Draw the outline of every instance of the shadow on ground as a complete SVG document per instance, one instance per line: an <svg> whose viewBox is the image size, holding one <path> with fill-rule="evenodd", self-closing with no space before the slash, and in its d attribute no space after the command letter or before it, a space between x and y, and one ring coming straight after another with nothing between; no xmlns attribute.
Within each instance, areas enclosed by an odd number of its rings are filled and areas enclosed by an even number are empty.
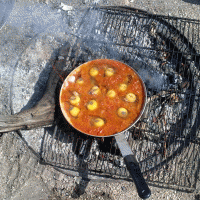
<svg viewBox="0 0 200 200"><path fill-rule="evenodd" d="M182 0L185 2L193 4L200 5L200 0Z"/></svg>

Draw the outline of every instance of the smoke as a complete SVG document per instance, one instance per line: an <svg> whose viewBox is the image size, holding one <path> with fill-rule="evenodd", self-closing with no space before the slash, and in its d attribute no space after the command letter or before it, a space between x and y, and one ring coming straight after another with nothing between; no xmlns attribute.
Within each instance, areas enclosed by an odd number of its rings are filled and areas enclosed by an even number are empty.
<svg viewBox="0 0 200 200"><path fill-rule="evenodd" d="M100 57L118 60L124 62L134 68L138 73L141 77L145 83L148 89L153 90L157 92L167 89L168 85L168 77L159 71L154 69L159 67L159 63L156 59L156 53L151 50L153 46L151 39L148 34L148 31L145 32L143 26L137 17L133 20L134 22L133 26L129 25L128 29L131 28L133 29L134 37L131 42L130 42L134 51L129 52L128 48L123 47L123 41L126 46L126 41L121 40L117 35L123 34L122 30L115 30L110 24L114 24L111 20L107 19L103 19L102 15L99 11L93 10L88 9L81 21L80 26L77 31L76 36L80 38L82 43L81 47L83 51L87 52L87 49L90 49L90 53L88 55L92 54L96 54ZM94 55L91 59L97 58ZM125 35L125 29L124 32Z"/></svg>
<svg viewBox="0 0 200 200"><path fill-rule="evenodd" d="M117 23L114 18L108 15L104 15L105 13L91 8L80 10L76 10L71 6L61 3L60 6L55 9L45 4L38 4L28 5L15 4L12 12L7 23L11 26L15 27L26 37L32 38L37 35L51 35L56 36L43 40L45 41L49 40L49 45L54 43L50 40L54 40L58 38L62 41L66 41L68 36L73 36L74 38L78 38L78 42L80 42L80 50L82 53L80 59L84 57L83 61L99 58L106 58L118 60L124 62L134 68L139 74L146 84L147 88L158 91L163 90L167 87L167 76L152 69L156 66L157 68L160 64L157 62L153 51L149 50L153 47L153 44L147 30L143 27L145 27L137 16L132 16L129 24L123 25L123 18L120 19L121 27L119 28ZM127 30L132 30L132 35L129 36ZM129 44L130 48L123 45ZM140 62L140 66L134 64ZM41 49L44 45L40 45ZM146 21L147 25L150 22ZM127 37L122 37L124 35Z"/></svg>
<svg viewBox="0 0 200 200"><path fill-rule="evenodd" d="M167 89L169 87L168 82L168 78L167 76L160 73L156 71L152 71L148 70L148 68L146 69L140 69L138 70L138 74L140 75L142 79L145 83L148 89L149 89L159 92L159 91Z"/></svg>
<svg viewBox="0 0 200 200"><path fill-rule="evenodd" d="M54 9L48 5L44 4L34 3L33 5L16 3L14 7L10 17L9 18L9 25L15 27L23 33L25 32L28 34L32 35L39 34L43 32L58 35L62 32L67 32L65 33L70 34L73 32L73 28L68 22L68 11L62 9L62 8L67 9L61 5L58 8Z"/></svg>
<svg viewBox="0 0 200 200"><path fill-rule="evenodd" d="M14 3L15 2L11 0L11 1L8 0L4 1L4 0L0 2L0 30L1 28L4 24L9 16L11 11L12 11Z"/></svg>

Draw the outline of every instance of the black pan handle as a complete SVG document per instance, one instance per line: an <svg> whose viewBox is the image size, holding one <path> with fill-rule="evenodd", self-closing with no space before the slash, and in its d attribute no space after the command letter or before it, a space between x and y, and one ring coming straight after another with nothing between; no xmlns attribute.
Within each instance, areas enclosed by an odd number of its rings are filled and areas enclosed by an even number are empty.
<svg viewBox="0 0 200 200"><path fill-rule="evenodd" d="M138 193L138 195L141 197L139 198L145 199L149 198L151 194L151 192L142 174L139 166L135 161L135 156L133 155L128 155L124 157L124 160L126 164L127 168L131 175L135 183Z"/></svg>
<svg viewBox="0 0 200 200"><path fill-rule="evenodd" d="M131 149L125 137L124 133L120 133L116 135L115 134L115 138L119 148L121 152L127 167L135 183L138 193L138 194L142 199L146 199L150 197L151 193L150 189L149 188L144 179L142 174L138 163L136 158Z"/></svg>

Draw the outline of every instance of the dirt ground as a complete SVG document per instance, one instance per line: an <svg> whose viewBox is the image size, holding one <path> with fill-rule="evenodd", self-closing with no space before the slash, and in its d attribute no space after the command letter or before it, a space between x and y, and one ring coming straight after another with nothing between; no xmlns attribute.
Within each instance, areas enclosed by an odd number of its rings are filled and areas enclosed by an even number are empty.
<svg viewBox="0 0 200 200"><path fill-rule="evenodd" d="M25 199L35 200L42 199L40 200L52 199L59 200L78 199L82 200L91 199L95 200L99 199L104 200L131 200L140 199L137 194L134 183L122 180L106 181L93 181L81 183L80 191L76 192L76 184L80 181L75 177L71 176L67 176L51 167L52 166L41 165L38 161L36 156L28 149L26 145L20 138L16 132L12 132L10 133L4 133L0 138L0 164L1 168L0 173L0 199L11 200L27 200ZM96 4L101 5L129 6L147 11L154 14L194 19L200 20L200 0L114 0L74 0L69 1L63 0L40 0L36 1L26 0L16 0L15 5L24 7L27 4L33 4L38 3L42 5L48 5L51 7L61 6L67 5L66 9L85 7ZM7 115L11 112L8 98L9 94L9 86L11 82L9 78L10 73L7 67L12 64L11 57L6 57L6 54L0 52L0 70L0 115ZM161 199L176 200L183 200L187 199L196 200L200 200L200 174L198 174L197 190L192 193L188 193L170 189L161 188L150 186L152 193L151 197L148 199L155 200ZM17 48L22 48L26 41L22 41L19 37L14 37L14 39L10 42L20 44ZM0 42L0 46L6 51L12 51L7 43L4 44ZM3 27L0 30L0 41L5 37L3 31L10 32ZM13 61L18 55L12 54Z"/></svg>

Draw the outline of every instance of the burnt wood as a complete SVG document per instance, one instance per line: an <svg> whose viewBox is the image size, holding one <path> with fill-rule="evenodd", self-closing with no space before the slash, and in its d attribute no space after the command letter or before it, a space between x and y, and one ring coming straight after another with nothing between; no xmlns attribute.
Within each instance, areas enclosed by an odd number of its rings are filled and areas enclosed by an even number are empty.
<svg viewBox="0 0 200 200"><path fill-rule="evenodd" d="M24 110L20 112L13 115L4 116L0 116L0 133L2 133L19 130L26 130L39 127L44 126L50 125L54 123L55 103L55 90L58 82L60 78L64 74L64 70L66 67L66 59L68 55L70 47L69 43L66 43L59 49L57 58L55 60L52 71L51 72L48 79L46 90L43 96L40 101L38 101L36 105L30 109Z"/></svg>

